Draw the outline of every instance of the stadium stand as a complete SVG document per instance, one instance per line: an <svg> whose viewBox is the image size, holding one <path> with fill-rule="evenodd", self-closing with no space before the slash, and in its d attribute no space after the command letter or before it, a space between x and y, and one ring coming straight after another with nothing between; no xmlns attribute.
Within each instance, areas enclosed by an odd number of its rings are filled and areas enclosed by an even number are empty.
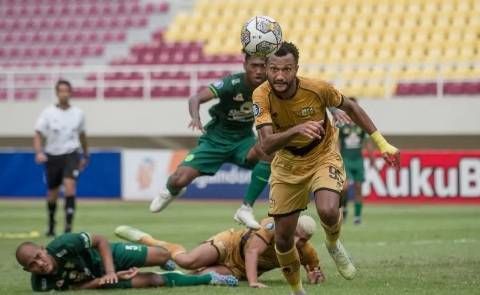
<svg viewBox="0 0 480 295"><path fill-rule="evenodd" d="M325 66L307 72L337 82L345 92L366 97L381 97L393 95L437 95L436 82L439 78L462 86L457 86L457 94L480 94L475 86L480 73L480 2L473 0L402 0L398 1L358 0L316 1L312 0L292 1L281 0L273 6L265 2L251 0L241 1L216 1L198 0L192 13L179 14L166 33L166 40L171 41L204 41L206 53L235 53L238 49L238 36L240 32L240 26L231 26L230 23L242 23L252 15L270 15L282 24L285 38L294 42L301 48L302 64L335 64L329 67ZM449 82L439 89L446 94L452 94ZM384 65L382 72L372 65ZM391 73L391 81L387 80L385 73ZM215 27L215 34L210 33Z"/></svg>
<svg viewBox="0 0 480 295"><path fill-rule="evenodd" d="M480 95L480 2L475 0L330 0L323 1L307 0L296 1L280 0L273 5L267 1L250 0L240 1L230 0L220 1L196 0L192 10L177 12L167 28L156 28L149 42L134 45L127 56L113 57L105 53L105 45L114 42L124 42L127 29L146 27L149 15L156 14L160 17L170 8L167 2L156 4L123 0L119 1L3 0L0 15L0 68L49 66L80 67L88 57L103 56L108 70L87 75L85 87L77 88L76 97L137 98L185 97L203 85L233 70L232 65L239 63L239 36L241 24L253 15L270 15L282 25L285 39L295 42L301 49L302 74L317 76L335 83L344 93L369 98L413 96ZM7 77L0 75L0 86L6 83ZM35 99L35 95L30 93L23 99ZM7 97L5 91L0 90L0 99Z"/></svg>

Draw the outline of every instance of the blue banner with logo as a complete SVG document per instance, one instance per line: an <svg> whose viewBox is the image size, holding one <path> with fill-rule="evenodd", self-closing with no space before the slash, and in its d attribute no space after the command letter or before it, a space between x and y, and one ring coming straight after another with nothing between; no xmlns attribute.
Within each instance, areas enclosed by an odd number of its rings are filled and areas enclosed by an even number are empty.
<svg viewBox="0 0 480 295"><path fill-rule="evenodd" d="M39 165L35 163L33 152L11 151L8 150L4 151L0 151L0 197L45 197L47 193L46 183L44 173L44 165ZM90 163L78 178L77 195L81 197L119 198L121 195L121 154L119 151L97 151L91 153Z"/></svg>
<svg viewBox="0 0 480 295"><path fill-rule="evenodd" d="M244 169L232 164L224 164L218 172L213 176L203 176L195 179L193 183L189 185L186 194L181 198L190 199L206 199L204 198L213 199L242 199L247 192L247 188L250 182L251 172L250 170ZM267 187L258 199L266 199L268 195L268 187Z"/></svg>

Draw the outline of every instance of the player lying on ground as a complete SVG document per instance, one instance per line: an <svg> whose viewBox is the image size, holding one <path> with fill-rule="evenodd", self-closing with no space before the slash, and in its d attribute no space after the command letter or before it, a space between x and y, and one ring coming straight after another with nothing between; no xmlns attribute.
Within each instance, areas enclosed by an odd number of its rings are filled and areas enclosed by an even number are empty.
<svg viewBox="0 0 480 295"><path fill-rule="evenodd" d="M139 272L137 267L160 266L165 268L171 257L170 253L162 247L154 246L148 247L144 245L127 243L110 243L103 237L82 232L61 235L48 244L46 248L30 242L24 242L17 247L16 258L25 271L32 273L31 282L33 291L111 288L142 288L168 286L215 285L223 285L234 286L238 285L238 281L235 277L222 275L212 272L201 275L186 275L179 272Z"/></svg>
<svg viewBox="0 0 480 295"><path fill-rule="evenodd" d="M157 245L167 248L172 254L172 259L180 266L185 269L193 270L198 273L216 272L225 275L233 275L240 280L248 280L249 287L262 288L267 286L258 281L258 277L265 272L280 267L279 263L276 257L273 243L275 230L274 218L266 218L261 221L261 226L260 230L244 229L236 230L232 229L221 232L213 236L188 253L183 246L155 239L146 233L129 226L119 226L114 232L121 238L151 246ZM309 282L313 284L323 282L325 278L321 270L318 256L314 248L309 241L316 229L316 224L313 218L304 215L299 218L295 234L295 245L299 252L301 263L305 268Z"/></svg>

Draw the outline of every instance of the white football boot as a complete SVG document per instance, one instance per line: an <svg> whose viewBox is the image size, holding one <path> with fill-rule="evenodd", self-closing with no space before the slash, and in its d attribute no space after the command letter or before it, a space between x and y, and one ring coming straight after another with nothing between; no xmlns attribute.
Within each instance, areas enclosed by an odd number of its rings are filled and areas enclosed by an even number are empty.
<svg viewBox="0 0 480 295"><path fill-rule="evenodd" d="M352 280L355 276L356 272L356 268L353 264L352 260L343 246L339 240L337 240L336 244L329 246L326 241L325 245L330 255L334 261L340 274L347 280Z"/></svg>
<svg viewBox="0 0 480 295"><path fill-rule="evenodd" d="M155 197L150 204L150 210L152 213L156 213L161 211L167 207L173 200L179 197L185 193L186 192L186 188L182 188L178 194L174 196L166 189L158 194L159 195Z"/></svg>
<svg viewBox="0 0 480 295"><path fill-rule="evenodd" d="M252 207L248 205L242 204L241 206L236 212L233 217L237 222L246 226L249 228L254 229L260 229L260 224L256 221L254 216Z"/></svg>

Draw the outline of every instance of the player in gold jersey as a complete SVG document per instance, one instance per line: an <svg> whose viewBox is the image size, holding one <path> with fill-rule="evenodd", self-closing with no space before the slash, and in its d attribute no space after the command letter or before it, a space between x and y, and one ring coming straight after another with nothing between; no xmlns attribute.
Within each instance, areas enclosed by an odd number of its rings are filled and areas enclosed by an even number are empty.
<svg viewBox="0 0 480 295"><path fill-rule="evenodd" d="M210 238L189 252L181 245L154 239L150 235L139 230L128 226L120 226L114 231L118 236L130 241L152 246L161 246L169 250L174 261L181 267L185 269L193 270L197 273L204 273L214 271L224 275L232 275L241 280L248 280L249 287L262 288L267 286L257 280L260 275L270 270L281 267L275 253L273 242L275 233L275 224L273 218L269 217L262 220L260 229L256 230L249 229L227 230L219 233ZM299 218L294 237L295 245L299 252L300 258L299 264L303 265L307 273L308 281L314 284L323 282L324 276L321 270L318 256L313 246L309 241L316 229L316 223L312 217L304 215Z"/></svg>
<svg viewBox="0 0 480 295"><path fill-rule="evenodd" d="M275 247L277 256L285 277L295 294L305 294L299 275L299 256L294 244L294 233L300 211L305 210L309 201L309 194L313 193L318 214L326 234L326 247L336 264L339 272L345 279L353 279L356 271L351 259L339 240L342 217L339 210L340 194L345 182L345 174L342 159L338 150L338 133L327 113L327 108L336 107L345 111L357 125L363 128L377 145L386 161L391 165L395 166L399 164L399 151L385 140L363 109L358 105L348 100L332 86L324 81L297 76L299 53L295 45L284 41L279 50L272 56L268 58L266 68L268 81L259 86L253 93L253 108L260 142L264 151L269 154L277 152L271 166L271 183L269 215L275 219Z"/></svg>

